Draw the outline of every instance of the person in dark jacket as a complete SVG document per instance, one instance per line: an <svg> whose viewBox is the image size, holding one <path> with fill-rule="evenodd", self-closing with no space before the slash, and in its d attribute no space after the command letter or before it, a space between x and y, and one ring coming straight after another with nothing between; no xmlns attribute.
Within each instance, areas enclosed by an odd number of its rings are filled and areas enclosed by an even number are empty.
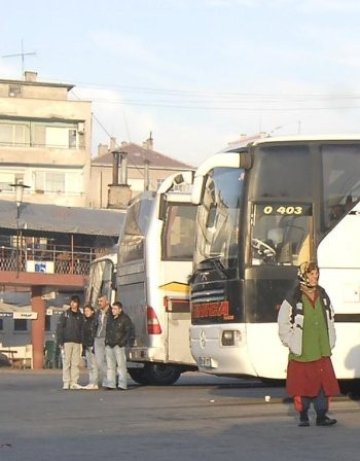
<svg viewBox="0 0 360 461"><path fill-rule="evenodd" d="M94 349L94 341L97 329L97 321L95 313L95 309L90 305L86 305L84 308L84 314L83 337L82 345L83 349L83 356L85 356L89 377L89 383L83 388L89 390L98 390L98 369L95 356Z"/></svg>
<svg viewBox="0 0 360 461"><path fill-rule="evenodd" d="M62 352L63 362L63 389L81 389L81 387L78 383L79 377L79 371L81 355L81 351L83 322L83 316L80 310L80 301L79 296L75 295L71 297L70 306L66 311L61 314L57 326L57 342Z"/></svg>
<svg viewBox="0 0 360 461"><path fill-rule="evenodd" d="M130 344L134 336L134 329L133 324L130 318L123 310L123 306L121 302L115 302L112 306L112 315L108 320L106 331L105 343L107 370L107 385L105 390L116 389L116 377L118 377L118 388L122 390L127 390L127 377L126 354L125 347Z"/></svg>

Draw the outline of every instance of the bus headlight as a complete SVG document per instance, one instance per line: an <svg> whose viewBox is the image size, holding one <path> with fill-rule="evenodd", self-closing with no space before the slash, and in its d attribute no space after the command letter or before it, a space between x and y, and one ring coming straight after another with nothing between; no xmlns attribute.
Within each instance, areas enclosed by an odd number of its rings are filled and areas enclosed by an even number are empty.
<svg viewBox="0 0 360 461"><path fill-rule="evenodd" d="M240 332L237 330L225 330L222 332L221 343L224 346L234 346L240 339Z"/></svg>

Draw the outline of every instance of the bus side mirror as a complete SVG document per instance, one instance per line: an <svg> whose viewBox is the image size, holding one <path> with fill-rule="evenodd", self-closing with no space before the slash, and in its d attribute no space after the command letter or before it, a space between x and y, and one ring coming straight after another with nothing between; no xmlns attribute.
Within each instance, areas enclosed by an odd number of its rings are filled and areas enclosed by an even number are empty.
<svg viewBox="0 0 360 461"><path fill-rule="evenodd" d="M112 290L117 290L117 282L116 271L113 270L112 272L111 281L111 286Z"/></svg>
<svg viewBox="0 0 360 461"><path fill-rule="evenodd" d="M162 221L166 219L167 201L166 196L163 192L160 196L159 201L158 215L158 219L162 220Z"/></svg>

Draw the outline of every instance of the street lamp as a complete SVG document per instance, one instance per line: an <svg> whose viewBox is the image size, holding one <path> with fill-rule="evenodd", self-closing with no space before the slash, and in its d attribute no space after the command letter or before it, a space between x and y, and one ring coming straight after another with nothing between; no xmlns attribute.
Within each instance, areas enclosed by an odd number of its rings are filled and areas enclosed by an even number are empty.
<svg viewBox="0 0 360 461"><path fill-rule="evenodd" d="M21 181L17 181L15 184L11 184L10 186L15 188L16 203L17 211L17 219L19 219L20 215L20 209L21 205L23 202L23 198L24 190L30 188L30 186L24 185Z"/></svg>
<svg viewBox="0 0 360 461"><path fill-rule="evenodd" d="M16 181L15 185L14 183L10 185L15 188L16 204L16 248L17 254L16 263L16 267L17 277L19 274L20 265L19 242L19 227L20 209L23 202L23 198L24 190L28 188L30 188L30 186L24 185L22 181Z"/></svg>

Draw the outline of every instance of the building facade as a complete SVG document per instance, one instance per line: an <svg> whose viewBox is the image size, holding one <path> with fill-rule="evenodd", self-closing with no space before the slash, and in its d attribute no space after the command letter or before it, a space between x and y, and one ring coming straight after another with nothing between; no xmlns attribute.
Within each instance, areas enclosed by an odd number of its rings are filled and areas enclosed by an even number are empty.
<svg viewBox="0 0 360 461"><path fill-rule="evenodd" d="M164 155L154 150L152 136L142 146L132 143L123 142L118 146L113 138L110 146L104 145L99 146L97 156L92 160L91 167L89 195L89 202L91 207L100 208L107 208L109 205L109 193L112 185L125 188L125 197L131 199L145 190L155 191L164 179L173 174L180 171L190 170L194 170L194 167ZM116 151L120 157L119 165L114 164L114 154ZM115 173L115 182L119 184L114 184L114 167L117 171Z"/></svg>
<svg viewBox="0 0 360 461"><path fill-rule="evenodd" d="M13 184L20 182L30 187L25 190L24 202L84 207L88 205L87 191L89 183L91 151L91 102L69 100L69 93L73 86L68 84L39 82L35 72L24 72L24 80L14 80L0 79L0 200L14 200L15 194Z"/></svg>

